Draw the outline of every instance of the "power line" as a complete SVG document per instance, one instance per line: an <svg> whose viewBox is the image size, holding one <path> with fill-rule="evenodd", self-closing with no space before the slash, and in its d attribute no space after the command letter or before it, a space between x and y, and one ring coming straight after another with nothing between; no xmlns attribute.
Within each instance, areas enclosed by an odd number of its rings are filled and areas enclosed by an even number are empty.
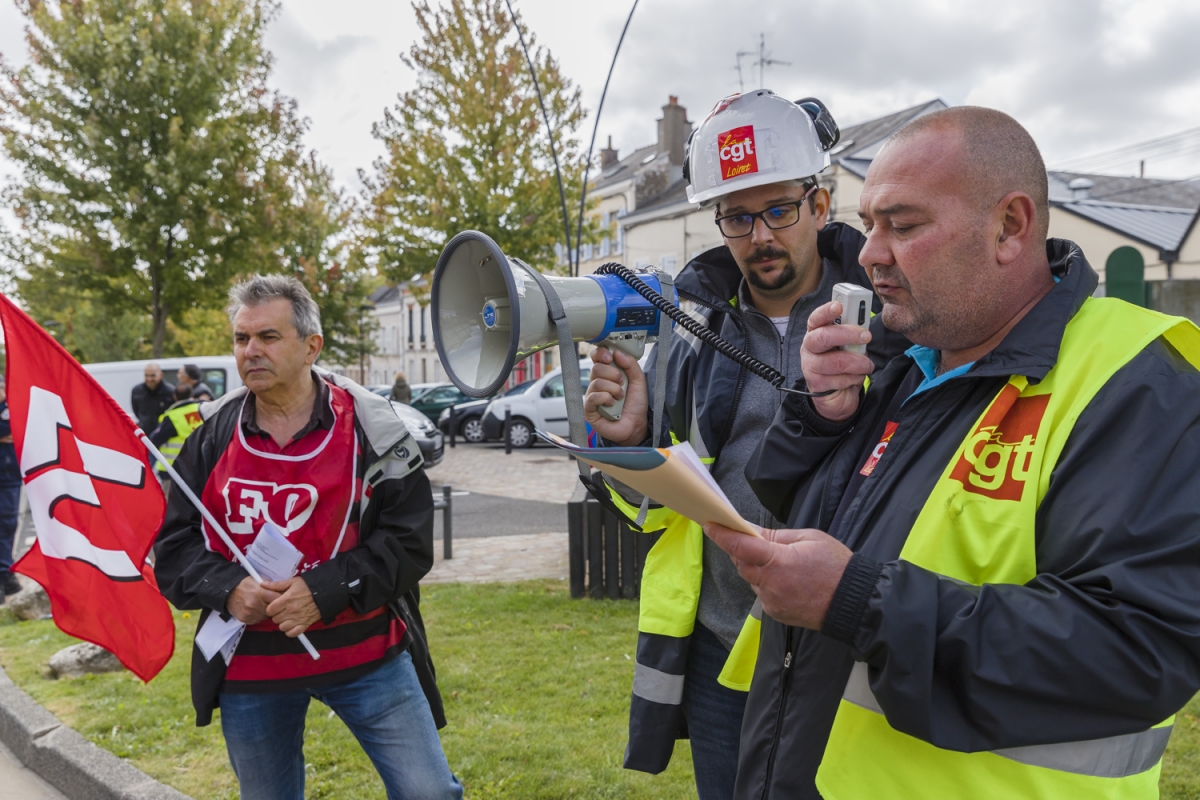
<svg viewBox="0 0 1200 800"><path fill-rule="evenodd" d="M1172 134L1066 160L1060 163L1059 170L1066 171L1078 170L1090 165L1106 165L1134 158L1145 159L1152 157L1160 158L1166 156L1179 154L1181 147L1189 153L1193 147L1200 145L1200 126Z"/></svg>
<svg viewBox="0 0 1200 800"><path fill-rule="evenodd" d="M560 198L564 229L566 238L565 246L569 255L571 243L569 217L561 172L554 142L555 132L551 124L541 91L535 66L530 54L520 25L511 4L511 0L506 0L506 4L519 37L542 113L548 135L550 151L552 156Z"/></svg>
<svg viewBox="0 0 1200 800"><path fill-rule="evenodd" d="M591 164L591 159L600 119L609 85L622 44L639 0L634 1L618 41L603 89L597 110L585 165L585 169L581 193L575 253L575 263L571 273L578 278L580 268L582 232L586 203L588 183L588 176Z"/></svg>
<svg viewBox="0 0 1200 800"><path fill-rule="evenodd" d="M1183 179L1170 180L1157 183L1150 186L1144 186L1132 187L1099 195L1089 196L1090 200L1100 200L1122 195L1152 190L1167 186L1194 181L1200 178L1200 173Z"/></svg>

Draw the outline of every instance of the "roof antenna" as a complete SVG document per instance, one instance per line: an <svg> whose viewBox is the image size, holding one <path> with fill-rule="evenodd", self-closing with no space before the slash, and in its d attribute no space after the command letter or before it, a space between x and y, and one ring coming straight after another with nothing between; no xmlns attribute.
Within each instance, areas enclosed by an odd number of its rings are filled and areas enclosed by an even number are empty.
<svg viewBox="0 0 1200 800"><path fill-rule="evenodd" d="M575 253L575 262L572 269L572 275L578 278L580 267L580 258L582 231L588 185L588 177L592 154L607 91L623 41L639 0L634 0L617 44L604 86L595 118L593 130L585 164L585 171L582 185Z"/></svg>
<svg viewBox="0 0 1200 800"><path fill-rule="evenodd" d="M744 84L742 62L743 57L755 55L755 52L751 51L738 51L736 54L736 70L738 75L739 87L739 93L745 93Z"/></svg>
<svg viewBox="0 0 1200 800"><path fill-rule="evenodd" d="M765 33L760 33L760 44L758 52L759 58L755 63L759 68L760 89L765 88L764 75L765 66L778 65L791 66L792 63L771 58L765 51Z"/></svg>
<svg viewBox="0 0 1200 800"><path fill-rule="evenodd" d="M507 6L518 34L539 102L546 127L548 132L550 148L554 163L556 176L560 197L564 228L566 236L565 243L569 260L570 246L570 231L569 220L562 179L554 141L554 131L551 125L538 81L535 68L531 58L518 20L512 8L510 0L505 0Z"/></svg>

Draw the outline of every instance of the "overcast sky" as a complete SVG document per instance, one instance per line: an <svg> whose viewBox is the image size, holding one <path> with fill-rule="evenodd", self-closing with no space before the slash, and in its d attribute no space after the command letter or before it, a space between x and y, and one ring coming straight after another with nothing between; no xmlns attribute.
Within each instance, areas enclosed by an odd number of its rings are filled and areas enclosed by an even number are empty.
<svg viewBox="0 0 1200 800"><path fill-rule="evenodd" d="M718 98L738 90L736 52L757 50L763 32L769 57L791 63L767 67L765 86L793 99L809 94L823 98L843 127L937 97L951 104L979 104L1004 110L1028 126L1051 167L1080 156L1200 126L1200 3L1190 0L1012 0L1001 3L966 0L816 0L762 3L706 0L641 0L618 62L600 126L597 148L610 136L621 153L654 141L656 119L669 94L678 96L693 120L702 119ZM273 85L298 100L301 114L311 120L307 140L348 189L357 190L356 169L367 167L383 150L370 134L371 125L415 77L398 59L417 34L411 8L401 0L284 0L281 13L269 30L267 44L276 57ZM582 89L585 105L594 111L628 7L627 2L513 0L528 25ZM21 63L25 57L21 19L10 0L0 0L0 54ZM1200 151L1179 157L1149 159L1146 175L1179 178L1200 174ZM742 58L746 89L758 88L757 54ZM1135 174L1135 158L1114 171Z"/></svg>

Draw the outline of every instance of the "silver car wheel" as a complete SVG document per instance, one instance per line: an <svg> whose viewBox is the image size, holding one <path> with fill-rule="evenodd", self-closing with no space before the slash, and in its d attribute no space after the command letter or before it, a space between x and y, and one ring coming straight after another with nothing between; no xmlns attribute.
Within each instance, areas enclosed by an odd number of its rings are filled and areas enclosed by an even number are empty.
<svg viewBox="0 0 1200 800"><path fill-rule="evenodd" d="M461 436L467 441L473 443L478 443L484 441L484 435L482 423L480 417L475 417L466 421L461 425L460 432Z"/></svg>
<svg viewBox="0 0 1200 800"><path fill-rule="evenodd" d="M510 424L509 436L511 443L514 448L524 448L532 445L533 436L532 431L528 423L518 420L513 420Z"/></svg>

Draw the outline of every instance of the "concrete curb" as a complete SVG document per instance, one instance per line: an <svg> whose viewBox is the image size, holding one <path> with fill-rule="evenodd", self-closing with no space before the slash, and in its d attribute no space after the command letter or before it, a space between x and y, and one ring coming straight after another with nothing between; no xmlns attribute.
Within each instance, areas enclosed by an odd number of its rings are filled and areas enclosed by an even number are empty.
<svg viewBox="0 0 1200 800"><path fill-rule="evenodd" d="M0 667L0 739L24 765L69 798L81 800L190 800L186 795L151 778L125 761L87 741L83 736L63 724L50 712L13 684Z"/></svg>

